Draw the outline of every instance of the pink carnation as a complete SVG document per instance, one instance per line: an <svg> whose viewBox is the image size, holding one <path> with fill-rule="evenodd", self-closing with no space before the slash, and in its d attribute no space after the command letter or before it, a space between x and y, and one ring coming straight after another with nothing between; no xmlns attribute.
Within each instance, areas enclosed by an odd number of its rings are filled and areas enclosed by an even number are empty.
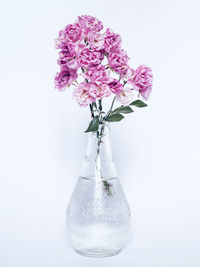
<svg viewBox="0 0 200 267"><path fill-rule="evenodd" d="M142 95L145 100L147 100L149 96L152 89L152 87L153 77L151 68L148 67L144 65L143 65L141 66L140 66L136 69L134 77L132 81L133 87L135 90L139 91L141 95Z"/></svg>
<svg viewBox="0 0 200 267"><path fill-rule="evenodd" d="M69 42L76 43L77 41L81 41L82 39L82 30L80 24L76 23L75 24L71 24L67 26L66 26L65 30L65 34L66 38Z"/></svg>
<svg viewBox="0 0 200 267"><path fill-rule="evenodd" d="M114 52L118 52L120 50L121 44L121 38L119 34L114 34L112 30L108 28L105 33L105 38L104 49L106 53Z"/></svg>
<svg viewBox="0 0 200 267"><path fill-rule="evenodd" d="M120 93L123 89L123 85L116 79L112 79L114 80L108 84L110 89L112 93L117 94L115 93Z"/></svg>
<svg viewBox="0 0 200 267"><path fill-rule="evenodd" d="M78 22L79 22L83 30L86 35L91 31L95 31L98 32L102 30L103 29L103 25L101 21L100 22L97 18L87 15L82 15L84 16L79 16L78 18Z"/></svg>
<svg viewBox="0 0 200 267"><path fill-rule="evenodd" d="M90 104L95 101L95 97L94 97L90 94L91 84L86 82L87 81L85 81L81 83L74 89L73 93L73 97L77 100L78 103L81 107L86 106Z"/></svg>
<svg viewBox="0 0 200 267"><path fill-rule="evenodd" d="M132 90L129 88L123 88L123 90L119 93L116 94L116 99L123 105L128 105L133 101L134 97Z"/></svg>
<svg viewBox="0 0 200 267"><path fill-rule="evenodd" d="M128 65L127 64L129 59L125 51L121 49L119 53L113 53L109 54L108 60L110 68L111 67L116 73L117 71L117 73L122 75L122 74L126 73L127 69L128 69Z"/></svg>
<svg viewBox="0 0 200 267"><path fill-rule="evenodd" d="M69 58L70 58L74 57L75 53L75 46L73 44L69 43L62 43L59 48L61 49L61 53L62 51L65 55L66 56Z"/></svg>
<svg viewBox="0 0 200 267"><path fill-rule="evenodd" d="M60 65L66 65L71 68L76 68L74 69L78 68L78 66L76 58L75 47L70 43L66 43L68 44L62 44L61 46L62 50L59 52L59 56L58 63Z"/></svg>
<svg viewBox="0 0 200 267"><path fill-rule="evenodd" d="M89 33L88 38L89 47L92 49L96 50L97 51L102 50L104 47L104 38L102 34L98 32L94 31L93 31Z"/></svg>
<svg viewBox="0 0 200 267"><path fill-rule="evenodd" d="M90 89L90 94L95 98L101 99L110 95L111 93L109 89L109 86L106 84L102 84L104 83L100 84L92 83Z"/></svg>
<svg viewBox="0 0 200 267"><path fill-rule="evenodd" d="M64 29L59 32L59 36L58 37L55 41L55 47L58 48L62 48L62 45L68 43L68 42L75 43L82 40L83 39L82 30L80 24L76 23L75 24L71 24L67 25Z"/></svg>
<svg viewBox="0 0 200 267"><path fill-rule="evenodd" d="M61 91L65 90L67 86L70 86L73 81L77 79L78 75L77 76L77 71L73 69L70 69L68 66L64 65L61 67L61 71L56 74L55 79L55 88Z"/></svg>
<svg viewBox="0 0 200 267"><path fill-rule="evenodd" d="M56 49L60 49L62 46L62 45L66 43L66 37L65 39L64 29L62 30L60 30L58 34L58 38L55 39L55 47Z"/></svg>
<svg viewBox="0 0 200 267"><path fill-rule="evenodd" d="M94 67L96 65L100 64L103 59L103 55L102 53L98 51L94 51L86 47L78 52L78 62L81 68L82 67L87 68Z"/></svg>
<svg viewBox="0 0 200 267"><path fill-rule="evenodd" d="M135 71L135 70L128 66L128 67L125 72L121 75L120 76L121 78L127 80L127 82L130 82L134 75Z"/></svg>
<svg viewBox="0 0 200 267"><path fill-rule="evenodd" d="M108 83L112 81L112 79L110 77L110 70L105 68L106 67L100 64L92 68L88 69L88 71L82 75L86 78L86 79L92 82L101 83Z"/></svg>

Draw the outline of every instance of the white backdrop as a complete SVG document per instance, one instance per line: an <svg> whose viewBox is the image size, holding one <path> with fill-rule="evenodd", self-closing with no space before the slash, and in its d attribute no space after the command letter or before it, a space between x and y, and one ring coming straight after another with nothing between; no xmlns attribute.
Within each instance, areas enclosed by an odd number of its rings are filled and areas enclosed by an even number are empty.
<svg viewBox="0 0 200 267"><path fill-rule="evenodd" d="M0 57L0 173L0 267L64 267L68 266L83 267L87 266L166 267L176 266L187 267L200 267L199 247L200 243L200 216L199 212L200 204L199 189L200 185L199 158L200 149L199 104L200 90L199 85L200 39L199 35L200 19L200 1L170 0L166 1L146 0L101 1L83 0L64 0L0 1L0 26L1 30ZM88 109L81 109L71 98L71 90L60 93L54 89L53 78L58 68L56 64L57 52L54 48L54 40L59 30L69 23L73 23L77 15L88 14L95 16L122 36L124 46L134 67L144 64L152 67L154 75L154 88L147 108L138 110L121 123L112 124L112 145L118 172L132 212L132 232L129 242L120 255L111 258L99 259L88 258L76 255L68 243L65 227L65 210L78 176L84 156L87 138L83 133L88 124Z"/></svg>

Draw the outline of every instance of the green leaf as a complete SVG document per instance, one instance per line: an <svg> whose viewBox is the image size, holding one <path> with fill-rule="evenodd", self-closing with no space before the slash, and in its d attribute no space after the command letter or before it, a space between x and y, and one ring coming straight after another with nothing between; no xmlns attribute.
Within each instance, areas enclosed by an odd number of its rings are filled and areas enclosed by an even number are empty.
<svg viewBox="0 0 200 267"><path fill-rule="evenodd" d="M97 116L95 116L90 123L89 126L85 132L85 133L90 132L96 132L98 130L99 126L99 117Z"/></svg>
<svg viewBox="0 0 200 267"><path fill-rule="evenodd" d="M122 113L126 114L131 113L133 112L132 108L128 106L122 106L118 108L113 111L115 113Z"/></svg>
<svg viewBox="0 0 200 267"><path fill-rule="evenodd" d="M105 120L111 122L116 122L120 121L125 117L123 115L118 113L113 113L115 114L112 114Z"/></svg>
<svg viewBox="0 0 200 267"><path fill-rule="evenodd" d="M147 104L140 100L137 100L133 102L129 105L133 105L140 108L148 106L147 105Z"/></svg>

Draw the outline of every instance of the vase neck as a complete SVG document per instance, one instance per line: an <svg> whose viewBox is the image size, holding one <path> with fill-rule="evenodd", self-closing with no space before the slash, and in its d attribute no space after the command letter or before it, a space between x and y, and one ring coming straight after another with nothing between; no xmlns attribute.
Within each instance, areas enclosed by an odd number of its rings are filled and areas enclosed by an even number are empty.
<svg viewBox="0 0 200 267"><path fill-rule="evenodd" d="M110 141L110 127L108 123L105 124L100 126L98 131L94 133L89 133L88 136L88 141L85 158L81 174L82 177L99 179L98 178L106 179L113 178L117 176L115 166L113 161L112 152Z"/></svg>

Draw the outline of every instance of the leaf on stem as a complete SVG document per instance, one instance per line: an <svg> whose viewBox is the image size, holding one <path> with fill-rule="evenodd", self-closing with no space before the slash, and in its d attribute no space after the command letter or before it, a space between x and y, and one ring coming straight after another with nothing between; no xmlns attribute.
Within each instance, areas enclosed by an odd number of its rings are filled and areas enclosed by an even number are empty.
<svg viewBox="0 0 200 267"><path fill-rule="evenodd" d="M147 105L147 104L140 100L135 100L137 101L133 101L130 105L133 105L140 108L148 106Z"/></svg>
<svg viewBox="0 0 200 267"><path fill-rule="evenodd" d="M99 126L99 117L97 116L95 116L90 123L86 131L85 132L85 133L90 132L96 132L98 130Z"/></svg>
<svg viewBox="0 0 200 267"><path fill-rule="evenodd" d="M116 122L120 121L125 117L123 115L118 113L113 113L115 114L112 114L105 120L111 122Z"/></svg>
<svg viewBox="0 0 200 267"><path fill-rule="evenodd" d="M128 114L133 112L132 108L128 106L122 106L118 108L113 111L113 113L119 113Z"/></svg>

